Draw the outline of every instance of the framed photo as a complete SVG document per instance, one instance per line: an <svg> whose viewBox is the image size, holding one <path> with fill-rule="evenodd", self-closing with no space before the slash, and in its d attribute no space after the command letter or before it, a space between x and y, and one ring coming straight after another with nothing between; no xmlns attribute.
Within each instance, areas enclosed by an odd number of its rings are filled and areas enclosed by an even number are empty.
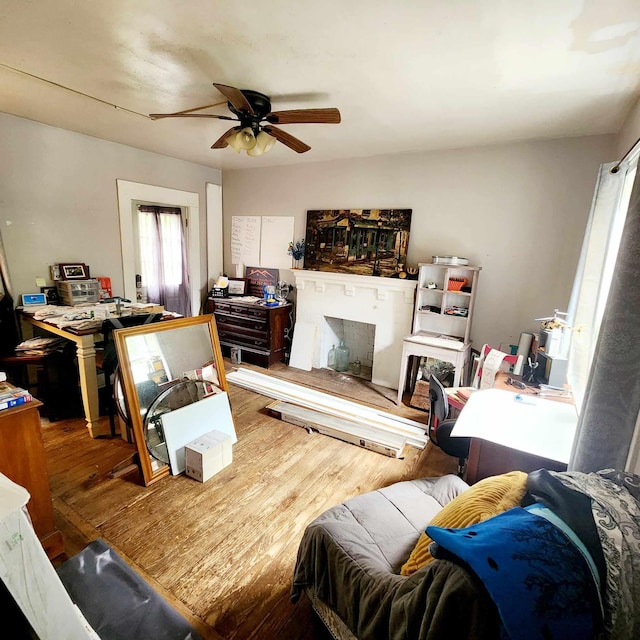
<svg viewBox="0 0 640 640"><path fill-rule="evenodd" d="M246 295L247 289L248 280L245 278L237 278L229 277L228 292L229 296L242 296Z"/></svg>
<svg viewBox="0 0 640 640"><path fill-rule="evenodd" d="M56 286L46 286L44 287L40 287L40 291L46 295L47 304L58 304L59 300L58 292Z"/></svg>
<svg viewBox="0 0 640 640"><path fill-rule="evenodd" d="M53 281L59 281L62 279L61 276L59 264L49 265L50 273L50 279Z"/></svg>
<svg viewBox="0 0 640 640"><path fill-rule="evenodd" d="M85 264L81 263L70 263L66 264L59 264L60 274L62 280L88 279L88 270Z"/></svg>

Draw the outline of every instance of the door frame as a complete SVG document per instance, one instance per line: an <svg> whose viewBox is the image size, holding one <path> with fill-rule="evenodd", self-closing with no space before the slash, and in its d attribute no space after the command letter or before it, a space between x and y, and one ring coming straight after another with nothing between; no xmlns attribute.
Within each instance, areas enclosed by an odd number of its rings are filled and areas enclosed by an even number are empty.
<svg viewBox="0 0 640 640"><path fill-rule="evenodd" d="M187 265L189 276L189 288L192 316L199 315L201 304L199 214L199 194L191 192L127 181L117 179L117 188L124 287L124 296L132 301L136 301L136 276L134 240L135 236L133 208L136 202L141 201L162 205L180 207L186 212L187 224Z"/></svg>

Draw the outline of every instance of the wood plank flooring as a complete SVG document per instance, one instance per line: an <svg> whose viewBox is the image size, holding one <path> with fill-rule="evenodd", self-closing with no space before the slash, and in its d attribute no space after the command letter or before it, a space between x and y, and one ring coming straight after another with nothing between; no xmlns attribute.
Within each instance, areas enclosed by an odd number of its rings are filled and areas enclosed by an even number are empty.
<svg viewBox="0 0 640 640"><path fill-rule="evenodd" d="M408 446L403 459L392 458L277 420L264 411L272 399L230 384L230 399L238 440L233 449L233 463L204 484L182 475L167 477L145 489L136 471L117 478L108 477L111 470L133 453L135 447L119 439L90 439L81 419L42 424L57 527L63 532L67 557L75 554L93 539L102 538L198 629L204 638L234 640L254 639L323 640L329 637L311 613L309 602L289 603L289 590L298 544L306 525L324 510L352 496L402 480L456 472L456 461L429 444L423 451ZM308 372L277 365L268 370L256 370L354 400L362 401L425 423L425 412L395 405L395 391L327 370Z"/></svg>

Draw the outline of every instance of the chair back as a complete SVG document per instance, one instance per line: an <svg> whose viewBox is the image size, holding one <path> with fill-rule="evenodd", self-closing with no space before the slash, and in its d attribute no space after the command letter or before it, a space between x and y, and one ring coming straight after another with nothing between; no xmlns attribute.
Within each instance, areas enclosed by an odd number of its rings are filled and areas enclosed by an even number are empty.
<svg viewBox="0 0 640 640"><path fill-rule="evenodd" d="M446 420L449 414L449 403L445 392L444 387L438 378L431 374L429 380L429 392L430 406L428 428L428 433L430 438L435 439L431 436L434 436L439 424Z"/></svg>
<svg viewBox="0 0 640 640"><path fill-rule="evenodd" d="M159 321L162 317L162 313L151 313L149 314L138 314L127 316L108 318L103 321L101 331L104 338L104 349L103 366L107 371L114 372L117 365L117 355L113 335L113 330L137 326Z"/></svg>
<svg viewBox="0 0 640 640"><path fill-rule="evenodd" d="M485 361L491 353L493 362L500 361L500 370L506 370L509 366L514 366L514 373L519 373L522 369L524 361L524 356L508 354L499 350L495 349L488 344L484 344L481 350L475 374L472 385L475 388L488 388L492 387L495 380L486 378L483 382L483 376Z"/></svg>
<svg viewBox="0 0 640 640"><path fill-rule="evenodd" d="M0 356L13 355L16 346L20 343L19 329L12 298L7 294L3 294L0 285Z"/></svg>

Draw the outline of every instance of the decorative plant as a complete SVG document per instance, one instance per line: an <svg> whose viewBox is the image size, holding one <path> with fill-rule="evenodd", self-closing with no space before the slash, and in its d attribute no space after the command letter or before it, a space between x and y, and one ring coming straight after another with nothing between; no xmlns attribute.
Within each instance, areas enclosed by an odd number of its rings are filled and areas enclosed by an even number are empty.
<svg viewBox="0 0 640 640"><path fill-rule="evenodd" d="M288 253L290 255L297 261L301 260L304 256L305 248L305 243L304 239L294 242L289 242Z"/></svg>

